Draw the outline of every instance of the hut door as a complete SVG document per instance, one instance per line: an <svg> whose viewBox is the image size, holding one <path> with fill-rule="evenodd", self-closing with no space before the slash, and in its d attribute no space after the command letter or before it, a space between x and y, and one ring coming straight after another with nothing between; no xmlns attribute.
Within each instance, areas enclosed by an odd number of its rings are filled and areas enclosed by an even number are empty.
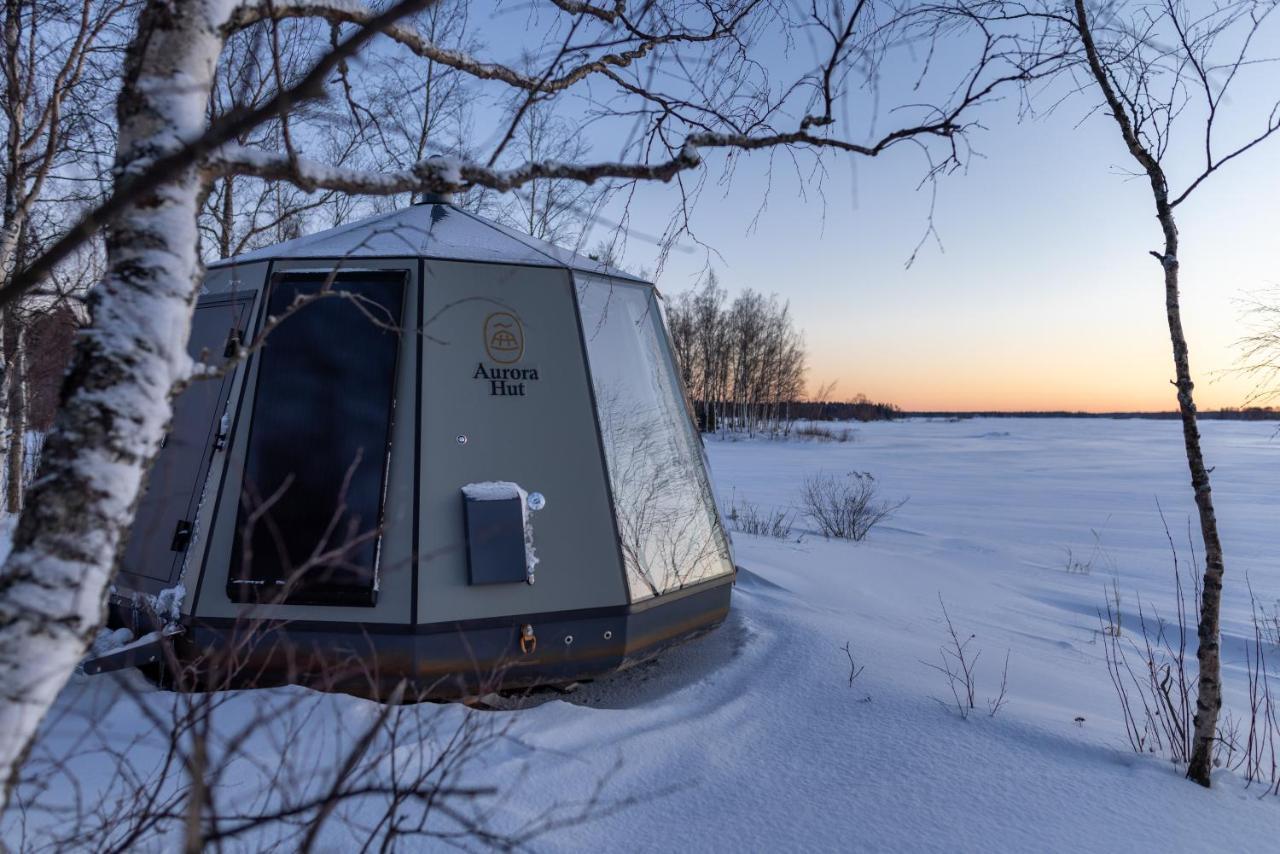
<svg viewBox="0 0 1280 854"><path fill-rule="evenodd" d="M353 272L336 274L284 274L274 277L267 296L267 315L278 320L260 352L227 592L233 601L278 601L295 604L374 605L376 600L383 504L393 422L405 276L404 272Z"/></svg>
<svg viewBox="0 0 1280 854"><path fill-rule="evenodd" d="M182 565L231 384L230 372L222 376L193 382L175 399L171 426L150 473L147 489L141 501L121 565L121 572L135 577L139 588L153 593L176 582ZM188 349L192 357L219 368L227 362L232 338L242 339L254 292L210 297L200 301L195 309Z"/></svg>

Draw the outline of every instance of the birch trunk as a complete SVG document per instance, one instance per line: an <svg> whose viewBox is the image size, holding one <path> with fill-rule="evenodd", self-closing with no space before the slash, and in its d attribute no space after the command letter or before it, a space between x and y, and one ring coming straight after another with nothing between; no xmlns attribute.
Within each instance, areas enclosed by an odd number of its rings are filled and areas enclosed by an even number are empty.
<svg viewBox="0 0 1280 854"><path fill-rule="evenodd" d="M1217 722L1222 703L1220 675L1220 605L1225 564L1212 497L1209 473L1202 454L1191 378L1187 343L1182 330L1178 291L1178 264L1175 247L1161 261L1165 271L1166 309L1176 371L1176 384L1186 452L1205 551L1205 562L1198 633L1197 659L1199 672L1192 755L1187 772L1188 778L1206 787L1210 785ZM1173 225L1172 213L1166 213L1171 229Z"/></svg>
<svg viewBox="0 0 1280 854"><path fill-rule="evenodd" d="M21 160L20 155L21 132L25 104L20 95L20 52L19 39L21 6L18 0L4 0L4 51L0 64L3 74L7 101L10 106L5 143L6 166L5 170L2 218L0 226L0 287L7 285L10 279L13 250L16 246L18 195L17 191ZM6 356L6 343L5 327L11 322L16 306L0 314L0 440L7 450L10 444L9 395L14 372Z"/></svg>
<svg viewBox="0 0 1280 854"><path fill-rule="evenodd" d="M31 72L23 67L23 54L21 40L21 18L23 10L21 0L5 0L3 72L9 113L5 144L5 178L3 208L3 225L0 229L0 272L6 285L10 277L22 222L20 197L26 182L25 167L27 159L23 150L23 137L26 131L25 123L26 99L24 89L24 77Z"/></svg>
<svg viewBox="0 0 1280 854"><path fill-rule="evenodd" d="M1089 26L1084 0L1074 0L1078 29L1090 68L1129 151L1148 177L1164 242L1163 252L1151 252L1163 266L1165 307L1172 348L1178 404L1185 449L1205 552L1205 563L1198 629L1198 682L1192 753L1187 772L1188 778L1206 787L1210 786L1213 754L1218 716L1222 704L1220 674L1220 603L1225 564L1212 496L1209 471L1204 462L1193 392L1188 347L1182 326L1179 291L1179 235L1169 194L1167 177L1155 156L1144 146L1100 56Z"/></svg>
<svg viewBox="0 0 1280 854"><path fill-rule="evenodd" d="M233 248L235 215L234 187L235 175L227 175L223 180L223 195L219 226L219 258L225 259L231 257Z"/></svg>
<svg viewBox="0 0 1280 854"><path fill-rule="evenodd" d="M0 574L0 807L4 808L39 725L100 626L116 559L131 523L147 469L170 419L170 389L191 370L186 348L193 304L201 272L196 224L200 179L194 168L150 192L111 223L106 235L108 270L92 297L93 323L78 338L72 366L64 384L58 418L46 444L39 475L18 525L13 549ZM231 0L147 0L127 55L118 106L117 186L203 131L205 112Z"/></svg>
<svg viewBox="0 0 1280 854"><path fill-rule="evenodd" d="M22 510L23 487L26 453L25 437L27 430L27 407L25 329L15 324L12 345L12 354L9 364L10 376L8 394L8 412L6 509L9 514L17 514Z"/></svg>
<svg viewBox="0 0 1280 854"><path fill-rule="evenodd" d="M8 402L11 373L9 361L5 356L5 348L6 338L4 334L4 327L8 312L0 310L0 441L6 448L9 441L9 429Z"/></svg>

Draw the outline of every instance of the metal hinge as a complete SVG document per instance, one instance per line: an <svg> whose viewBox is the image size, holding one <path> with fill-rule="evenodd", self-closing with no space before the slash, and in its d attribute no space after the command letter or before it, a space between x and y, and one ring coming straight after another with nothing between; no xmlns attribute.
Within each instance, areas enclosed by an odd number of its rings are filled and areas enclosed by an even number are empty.
<svg viewBox="0 0 1280 854"><path fill-rule="evenodd" d="M230 424L229 413L224 412L220 419L217 434L216 433L213 449L215 451L222 451L226 446L226 442L228 437Z"/></svg>
<svg viewBox="0 0 1280 854"><path fill-rule="evenodd" d="M177 521L171 545L171 550L177 552L185 551L188 547L192 538L193 528L193 522L183 519Z"/></svg>

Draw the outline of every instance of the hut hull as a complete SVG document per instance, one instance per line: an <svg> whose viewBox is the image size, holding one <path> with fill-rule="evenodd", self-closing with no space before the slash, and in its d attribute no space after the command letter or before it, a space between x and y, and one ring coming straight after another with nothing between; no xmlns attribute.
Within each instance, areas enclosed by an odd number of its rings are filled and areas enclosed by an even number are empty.
<svg viewBox="0 0 1280 854"><path fill-rule="evenodd" d="M166 602L164 655L146 643L142 659L163 658L164 681L182 688L291 683L381 697L406 680L410 697L445 698L593 678L632 665L725 619L735 568L664 327L660 298L651 284L508 231L450 206L436 204L400 211L211 265L193 320L190 355L215 369L182 393L119 568L110 623L147 635L159 602Z"/></svg>
<svg viewBox="0 0 1280 854"><path fill-rule="evenodd" d="M594 680L647 661L667 649L717 628L729 614L732 580L720 578L667 600L619 607L415 626L366 625L343 622L281 622L184 617L168 642L171 648L146 670L159 684L188 690L233 689L291 684L385 701L404 681L406 701L463 699L536 687ZM138 637L159 628L150 614L128 601L113 599L108 622L111 628L130 628ZM532 626L536 642L526 652L520 643L523 627Z"/></svg>

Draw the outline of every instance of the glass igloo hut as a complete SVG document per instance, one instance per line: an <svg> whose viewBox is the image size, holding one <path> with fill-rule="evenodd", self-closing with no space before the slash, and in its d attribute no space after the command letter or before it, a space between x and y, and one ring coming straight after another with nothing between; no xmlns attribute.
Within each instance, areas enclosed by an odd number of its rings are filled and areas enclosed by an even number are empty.
<svg viewBox="0 0 1280 854"><path fill-rule="evenodd" d="M653 285L443 203L432 202L345 225L211 265L195 311L190 353L224 369L191 385L176 402L172 427L151 473L110 601L110 623L146 633L161 601L179 660L195 661L236 645L236 667L253 678L384 693L404 677L417 692L440 696L591 678L627 666L721 622L727 614L735 566L709 483L703 451L683 393ZM99 669L145 661L149 651L136 645ZM336 661L359 664L350 679L334 677Z"/></svg>

